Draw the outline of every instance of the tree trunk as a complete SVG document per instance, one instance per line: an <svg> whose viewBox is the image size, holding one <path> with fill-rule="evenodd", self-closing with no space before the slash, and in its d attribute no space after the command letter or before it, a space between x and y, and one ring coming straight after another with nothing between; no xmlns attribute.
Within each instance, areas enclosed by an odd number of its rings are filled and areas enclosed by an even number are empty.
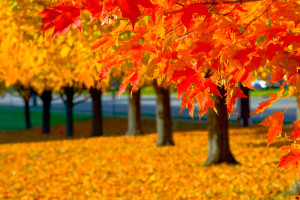
<svg viewBox="0 0 300 200"><path fill-rule="evenodd" d="M242 114L240 115L241 117L241 124L243 127L247 127L251 124L249 124L250 116L250 111L249 94L249 88L245 87L241 84L240 83L240 87L243 92L247 98L241 98L239 99L241 104L241 111L238 111Z"/></svg>
<svg viewBox="0 0 300 200"><path fill-rule="evenodd" d="M65 101L66 111L66 136L69 137L73 137L73 107L74 103L73 103L74 89L73 87L65 87L64 90L66 97Z"/></svg>
<svg viewBox="0 0 300 200"><path fill-rule="evenodd" d="M30 112L29 103L29 99L24 99L25 107L24 106L25 112L25 128L28 129L32 128L30 117Z"/></svg>
<svg viewBox="0 0 300 200"><path fill-rule="evenodd" d="M172 136L172 121L171 117L170 98L169 90L168 88L166 89L158 86L156 82L154 82L154 87L156 91L157 95L156 112L156 128L158 133L158 137L157 146L161 146L174 145L173 137Z"/></svg>
<svg viewBox="0 0 300 200"><path fill-rule="evenodd" d="M25 88L25 89L23 88L18 90L21 97L23 98L24 102L24 107L25 123L25 128L28 129L32 128L30 117L30 108L29 103L32 92L33 91L29 88Z"/></svg>
<svg viewBox="0 0 300 200"><path fill-rule="evenodd" d="M91 136L103 136L103 131L102 112L102 106L101 99L102 93L101 89L91 88L90 89L90 93L92 100L92 109L93 113L92 120L92 127Z"/></svg>
<svg viewBox="0 0 300 200"><path fill-rule="evenodd" d="M52 90L45 90L40 96L43 103L43 118L42 133L46 134L50 133L50 110L52 98Z"/></svg>
<svg viewBox="0 0 300 200"><path fill-rule="evenodd" d="M141 126L141 117L140 98L140 88L139 90L132 93L132 97L129 96L128 111L128 129L125 135L128 136L134 136L143 134L143 132Z"/></svg>
<svg viewBox="0 0 300 200"><path fill-rule="evenodd" d="M37 106L37 95L35 91L32 95L32 106L35 107Z"/></svg>
<svg viewBox="0 0 300 200"><path fill-rule="evenodd" d="M208 153L208 157L204 164L205 166L222 163L224 162L230 164L238 164L238 163L233 156L230 150L229 144L228 123L228 118L227 107L225 101L226 95L226 90L222 88L218 87L219 90L222 97L217 95L213 95L213 99L215 103L215 108L217 109L218 115L211 109L209 109L208 114L208 128L209 140Z"/></svg>

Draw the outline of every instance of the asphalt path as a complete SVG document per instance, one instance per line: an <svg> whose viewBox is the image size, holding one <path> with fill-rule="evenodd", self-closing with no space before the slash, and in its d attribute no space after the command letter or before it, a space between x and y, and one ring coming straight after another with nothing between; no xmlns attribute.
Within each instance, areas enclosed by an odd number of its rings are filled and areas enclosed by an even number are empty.
<svg viewBox="0 0 300 200"><path fill-rule="evenodd" d="M120 99L118 97L111 94L103 94L102 97L102 110L104 116L111 116L126 117L127 115L128 95L122 95ZM187 109L185 109L180 113L181 108L180 107L181 102L177 100L177 95L171 95L171 107L172 117L176 120L190 120L196 122L206 122L206 115L199 121L198 117L198 113L195 109L194 115L194 119L191 118ZM251 116L252 121L257 122L261 121L271 114L275 111L284 111L295 99L289 98L287 99L282 99L276 102L269 108L265 110L263 114L256 114ZM156 97L154 96L142 96L141 101L141 111L143 117L153 118L155 117ZM16 96L9 95L5 95L0 98L0 106L7 106L16 107L23 106L24 104L21 98ZM74 113L80 114L91 115L92 104L90 98L87 101L74 105ZM51 106L51 112L65 112L65 108L63 103L57 94L53 99ZM287 111L284 116L284 123L293 123L296 119L296 104L293 104ZM251 97L250 100L250 107L251 113L263 101L270 99L266 97ZM42 110L42 104L41 100L37 97L37 106L31 106L31 109L38 110ZM231 114L230 119L235 120L238 116L234 114ZM79 101L85 98L84 96L79 96L76 101Z"/></svg>

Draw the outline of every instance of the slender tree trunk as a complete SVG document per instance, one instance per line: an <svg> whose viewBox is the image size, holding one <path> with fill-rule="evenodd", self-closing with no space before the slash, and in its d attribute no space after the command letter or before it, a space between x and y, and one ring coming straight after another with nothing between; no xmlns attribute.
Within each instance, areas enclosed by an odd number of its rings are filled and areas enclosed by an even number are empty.
<svg viewBox="0 0 300 200"><path fill-rule="evenodd" d="M125 135L128 136L134 136L143 134L143 132L141 126L141 116L140 97L140 88L139 90L132 93L132 97L129 96L128 111L128 129Z"/></svg>
<svg viewBox="0 0 300 200"><path fill-rule="evenodd" d="M249 125L250 115L250 111L249 94L249 88L245 87L241 84L240 83L240 87L243 92L247 98L241 98L239 99L241 104L241 111L238 111L241 113L241 117L242 123L241 125L244 127L248 127L250 124Z"/></svg>
<svg viewBox="0 0 300 200"><path fill-rule="evenodd" d="M20 96L23 98L24 102L24 107L25 123L25 128L28 129L32 128L30 117L30 108L29 103L32 92L33 91L29 88L24 88L26 89L22 88L24 89L18 89Z"/></svg>
<svg viewBox="0 0 300 200"><path fill-rule="evenodd" d="M32 95L32 106L35 107L37 106L37 95L35 91Z"/></svg>
<svg viewBox="0 0 300 200"><path fill-rule="evenodd" d="M50 133L50 110L52 98L52 90L46 90L40 95L41 99L43 102L43 118L42 133L46 134Z"/></svg>
<svg viewBox="0 0 300 200"><path fill-rule="evenodd" d="M230 164L238 164L230 150L229 144L228 123L228 118L227 107L225 101L226 95L225 97L226 89L218 88L222 97L215 95L213 97L218 114L217 114L211 109L209 110L208 115L208 128L209 140L208 153L208 157L204 164L205 166L222 163L224 162Z"/></svg>
<svg viewBox="0 0 300 200"><path fill-rule="evenodd" d="M156 91L157 95L156 112L156 128L158 133L158 137L157 146L161 146L174 145L174 143L172 133L172 121L171 117L170 98L169 90L168 88L166 89L158 86L156 82L154 82L154 87Z"/></svg>
<svg viewBox="0 0 300 200"><path fill-rule="evenodd" d="M69 137L73 137L73 105L74 105L73 101L73 97L75 92L73 87L65 87L64 90L66 97L65 101L66 111L66 136Z"/></svg>
<svg viewBox="0 0 300 200"><path fill-rule="evenodd" d="M32 128L30 117L30 110L29 103L29 99L24 99L25 107L24 106L25 112L25 128L28 129Z"/></svg>
<svg viewBox="0 0 300 200"><path fill-rule="evenodd" d="M91 136L101 136L103 135L103 131L102 112L102 106L101 99L102 93L101 89L94 88L90 88L90 93L92 100L92 109L93 113L92 120L92 127Z"/></svg>

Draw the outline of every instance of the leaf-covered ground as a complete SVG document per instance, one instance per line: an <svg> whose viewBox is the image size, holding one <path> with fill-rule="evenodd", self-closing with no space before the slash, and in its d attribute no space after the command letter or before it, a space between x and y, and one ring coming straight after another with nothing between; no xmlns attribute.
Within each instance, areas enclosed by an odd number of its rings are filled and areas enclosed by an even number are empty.
<svg viewBox="0 0 300 200"><path fill-rule="evenodd" d="M155 126L155 122L151 120L144 120L146 136L128 137L120 136L126 131L126 119L105 119L105 131L107 136L99 138L88 138L90 123L76 123L75 129L76 138L67 140L64 136L64 126L55 126L50 135L40 135L40 129L34 129L30 131L16 132L0 132L0 199L108 199L120 199L126 200L139 199L143 200L170 199L292 199L278 194L289 189L296 179L296 173L277 169L280 156L284 154L277 147L285 144L284 138L267 149L266 148L266 129L256 127L247 129L243 128L231 128L230 132L232 152L241 165L233 166L221 165L209 167L202 167L207 155L207 132L201 125L193 123L177 123L174 139L177 146L159 148L155 146L157 135L153 134Z"/></svg>

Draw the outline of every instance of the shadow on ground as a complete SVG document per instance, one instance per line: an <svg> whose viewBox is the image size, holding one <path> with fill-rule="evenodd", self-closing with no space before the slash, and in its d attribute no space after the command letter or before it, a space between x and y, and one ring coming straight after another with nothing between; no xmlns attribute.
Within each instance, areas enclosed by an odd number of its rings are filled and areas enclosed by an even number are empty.
<svg viewBox="0 0 300 200"><path fill-rule="evenodd" d="M35 127L29 130L15 131L4 131L0 132L0 144L7 144L29 142L39 142L59 140L73 140L90 137L91 125L91 121L85 121L81 122L74 122L74 137L66 137L65 134L66 130L64 124L58 124L52 125L50 134L42 134L41 127ZM108 137L123 136L127 129L127 118L104 117L103 121L103 125L104 135L101 137ZM180 121L173 121L173 129L174 133L183 131L186 132L203 130L207 130L207 124L190 122ZM156 123L154 119L142 119L142 128L145 134L156 134Z"/></svg>

